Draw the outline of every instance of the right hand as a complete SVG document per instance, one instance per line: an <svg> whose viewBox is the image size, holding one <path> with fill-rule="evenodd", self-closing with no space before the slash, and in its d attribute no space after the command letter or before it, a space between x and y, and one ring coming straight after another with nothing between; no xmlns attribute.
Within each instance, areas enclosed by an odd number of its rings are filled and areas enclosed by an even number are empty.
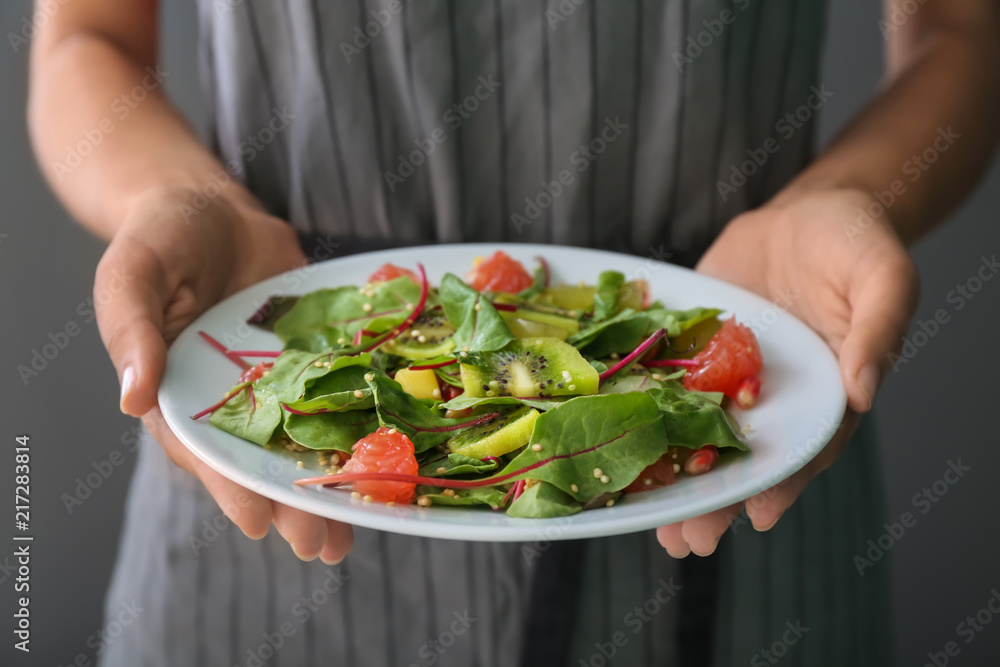
<svg viewBox="0 0 1000 667"><path fill-rule="evenodd" d="M166 424L157 404L157 391L165 367L168 344L202 312L230 294L266 278L303 265L306 261L290 225L268 214L248 198L231 202L220 196L207 200L190 188L171 188L144 193L135 200L97 267L94 291L98 325L103 341L118 372L122 390L120 408L125 413L140 418L174 463L200 480L231 521L253 540L265 537L272 522L300 559L311 560L318 556L328 565L342 560L354 542L351 526L284 506L239 485L210 468L181 443Z"/></svg>

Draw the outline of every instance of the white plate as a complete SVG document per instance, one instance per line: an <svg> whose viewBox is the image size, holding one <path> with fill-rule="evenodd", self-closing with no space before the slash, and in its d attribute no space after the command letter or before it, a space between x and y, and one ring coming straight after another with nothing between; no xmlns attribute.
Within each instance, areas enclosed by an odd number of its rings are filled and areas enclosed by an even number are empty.
<svg viewBox="0 0 1000 667"><path fill-rule="evenodd" d="M271 499L322 516L384 531L438 538L483 541L520 541L586 538L634 532L672 523L736 503L771 487L793 474L821 450L839 423L847 403L836 359L825 343L805 325L770 302L740 288L658 261L597 250L524 244L477 244L418 247L362 254L316 264L257 284L223 301L196 320L173 344L159 393L160 406L169 425L187 447L219 473ZM244 321L272 294L300 294L320 288L364 283L372 270L386 261L410 268L422 261L435 285L447 271L463 276L475 255L489 255L499 247L532 268L536 255L547 258L555 281L594 283L600 270L620 270L630 279L647 278L655 298L671 308L718 307L753 327L758 335L765 363L760 401L750 412L733 411L738 421L749 428L750 454L724 457L721 467L703 476L683 478L670 487L628 496L617 505L556 519L516 519L486 508L390 506L354 500L346 490L294 486L294 479L324 474L313 454L303 456L306 468L296 467L297 456L263 448L210 426L208 420L192 421L189 416L216 402L236 380L238 369L196 335L202 329L236 349L281 349L277 337L244 325Z"/></svg>

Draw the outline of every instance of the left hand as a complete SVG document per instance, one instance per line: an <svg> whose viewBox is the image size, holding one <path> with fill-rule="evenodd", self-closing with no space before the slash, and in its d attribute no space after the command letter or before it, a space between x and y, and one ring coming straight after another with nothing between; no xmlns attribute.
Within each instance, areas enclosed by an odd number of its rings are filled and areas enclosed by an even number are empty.
<svg viewBox="0 0 1000 667"><path fill-rule="evenodd" d="M869 410L891 354L900 345L916 306L920 282L913 262L885 214L864 230L859 223L859 207L866 210L873 200L867 195L847 189L782 196L762 208L741 215L730 222L696 267L698 271L734 283L775 301L781 293L796 296L784 307L815 330L836 353L849 404L840 428L824 450L791 478L745 501L747 514L757 531L770 530L814 477L833 464L855 430L861 413ZM672 556L680 558L692 552L703 557L714 552L722 535L740 511L741 503L701 516L657 529L658 540Z"/></svg>

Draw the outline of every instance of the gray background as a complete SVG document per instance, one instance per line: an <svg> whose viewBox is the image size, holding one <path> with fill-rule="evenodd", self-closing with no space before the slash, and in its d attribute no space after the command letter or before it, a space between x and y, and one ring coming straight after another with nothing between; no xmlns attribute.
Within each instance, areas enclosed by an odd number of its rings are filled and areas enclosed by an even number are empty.
<svg viewBox="0 0 1000 667"><path fill-rule="evenodd" d="M14 596L12 578L0 568L0 664L70 665L79 655L94 656L86 641L102 626L101 599L111 571L133 456L128 441L134 422L117 413L117 382L85 305L102 244L74 225L43 184L34 165L24 125L27 52L14 53L5 37L0 48L0 235L0 312L3 316L0 370L0 453L0 499L12 498L13 436L29 432L32 444L34 557L32 563L33 650L30 661L13 649L9 626ZM952 317L909 363L887 379L877 407L890 518L914 509L912 497L941 477L951 459L973 468L891 549L891 566L884 559L875 566L892 568L894 631L898 665L920 665L949 640L959 641L962 650L952 665L987 665L1000 653L1000 622L986 626L969 645L956 635L956 625L982 608L1000 582L995 514L1000 487L992 478L1000 463L994 416L998 358L991 336L1000 330L1000 280L990 282L959 311L947 300L948 292L974 275L982 259L1000 251L1000 228L995 217L1000 203L1000 169L994 168L980 189L948 226L924 240L914 250L924 282L917 318L926 320L943 307ZM880 3L870 0L833 0L823 81L835 94L823 111L821 138L829 138L871 95L880 77L882 39L876 24ZM164 57L169 94L198 126L202 117L194 58L197 35L193 2L164 1ZM72 321L83 330L25 387L15 369ZM61 498L117 449L126 460L69 516ZM30 0L5 0L0 6L0 34L19 32L30 11ZM0 559L9 554L8 527L0 531Z"/></svg>

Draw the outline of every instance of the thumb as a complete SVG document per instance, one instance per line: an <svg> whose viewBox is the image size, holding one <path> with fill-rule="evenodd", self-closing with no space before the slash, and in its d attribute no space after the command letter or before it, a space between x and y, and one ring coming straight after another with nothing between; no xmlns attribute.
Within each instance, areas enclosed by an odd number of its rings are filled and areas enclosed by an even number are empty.
<svg viewBox="0 0 1000 667"><path fill-rule="evenodd" d="M889 261L883 259L873 273L858 272L859 278L852 283L849 298L851 310L850 329L839 351L840 368L850 407L859 413L870 410L874 397L885 371L891 366L890 355L898 350L916 306L919 278L913 263L901 249L900 256Z"/></svg>
<svg viewBox="0 0 1000 667"><path fill-rule="evenodd" d="M165 279L156 256L144 245L127 237L118 237L113 240L99 263L95 277L94 296L98 325L102 340L117 371L121 385L121 411L132 416L141 416L156 405L156 394L166 361L166 345L162 333L164 308L167 299Z"/></svg>

